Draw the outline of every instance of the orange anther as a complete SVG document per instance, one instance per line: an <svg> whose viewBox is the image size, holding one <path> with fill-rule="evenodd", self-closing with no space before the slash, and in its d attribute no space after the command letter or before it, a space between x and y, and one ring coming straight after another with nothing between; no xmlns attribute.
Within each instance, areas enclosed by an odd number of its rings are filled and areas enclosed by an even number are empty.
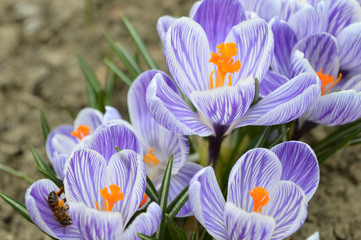
<svg viewBox="0 0 361 240"><path fill-rule="evenodd" d="M146 203L148 199L148 195L145 193L141 203L139 207L141 207Z"/></svg>
<svg viewBox="0 0 361 240"><path fill-rule="evenodd" d="M270 200L268 191L264 188L260 187L255 187L254 189L253 187L252 193L250 190L249 192L254 201L254 204L253 211L261 213L262 209L268 202Z"/></svg>
<svg viewBox="0 0 361 240"><path fill-rule="evenodd" d="M90 127L86 125L79 125L77 129L71 132L71 135L78 138L80 140L86 136L90 133Z"/></svg>
<svg viewBox="0 0 361 240"><path fill-rule="evenodd" d="M342 76L341 72L335 82L335 80L334 77L327 74L322 73L323 68L320 68L320 70L317 74L321 81L321 94L322 96L326 94L332 90L340 80Z"/></svg>
<svg viewBox="0 0 361 240"><path fill-rule="evenodd" d="M114 184L113 184L109 186L110 192L109 194L107 186L100 190L100 194L103 199L103 205L102 210L105 211L111 211L114 206L115 203L119 201L124 199L124 193L121 193L121 191L120 187ZM97 202L95 199L95 204L97 209L100 210Z"/></svg>
<svg viewBox="0 0 361 240"><path fill-rule="evenodd" d="M144 162L145 162L151 166L155 166L159 164L159 160L156 158L152 152L153 152L154 148L151 148L148 153L149 154L145 154L143 157Z"/></svg>

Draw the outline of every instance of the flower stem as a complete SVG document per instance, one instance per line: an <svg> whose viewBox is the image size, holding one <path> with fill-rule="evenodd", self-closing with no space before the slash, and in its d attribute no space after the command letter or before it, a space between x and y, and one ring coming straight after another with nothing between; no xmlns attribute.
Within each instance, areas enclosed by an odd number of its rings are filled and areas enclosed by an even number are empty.
<svg viewBox="0 0 361 240"><path fill-rule="evenodd" d="M223 126L217 128L215 136L209 136L208 138L209 142L208 159L208 163L213 165L211 166L214 168L215 168L220 152L221 146L223 139L224 133L225 133L227 128L226 128Z"/></svg>

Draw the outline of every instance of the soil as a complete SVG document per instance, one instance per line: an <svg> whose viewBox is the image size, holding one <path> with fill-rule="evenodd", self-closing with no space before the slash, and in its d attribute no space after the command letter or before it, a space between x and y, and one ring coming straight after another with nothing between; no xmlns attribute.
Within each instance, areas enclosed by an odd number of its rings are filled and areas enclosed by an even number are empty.
<svg viewBox="0 0 361 240"><path fill-rule="evenodd" d="M52 128L64 123L71 124L72 119L64 108L68 108L76 113L87 104L84 77L77 62L76 55L82 56L93 68L100 81L104 83L108 74L107 68L102 61L105 56L117 60L102 34L107 33L115 40L122 43L131 53L135 55L135 47L120 19L121 14L126 15L137 30L157 62L166 70L160 42L155 29L157 19L164 14L179 16L188 15L193 1L185 0L153 0L149 1L113 0L90 0L78 1L68 0L56 1L34 0L0 0L0 163L24 172L33 179L41 179L41 175L36 169L29 147L31 145L38 149L42 156L46 157L44 143L39 120L39 108L44 111ZM314 232L319 230L322 239L361 239L361 201L361 148L357 146L343 149L330 158L321 168L321 181L319 189L309 204L309 213L306 223L291 239L304 239ZM0 200L0 238L8 240L15 239L48 239L39 229L24 219L2 200ZM29 185L21 179L2 172L0 178L0 191L12 196L20 201L24 201L24 194ZM126 92L128 88L118 80L112 104L127 118Z"/></svg>

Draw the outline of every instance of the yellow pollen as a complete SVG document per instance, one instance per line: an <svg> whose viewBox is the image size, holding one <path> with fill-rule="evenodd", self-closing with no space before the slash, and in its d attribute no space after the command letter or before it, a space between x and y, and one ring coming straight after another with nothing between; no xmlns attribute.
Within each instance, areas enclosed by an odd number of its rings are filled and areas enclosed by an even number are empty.
<svg viewBox="0 0 361 240"><path fill-rule="evenodd" d="M71 132L71 135L78 138L80 140L86 136L90 133L90 127L86 125L79 125L77 129Z"/></svg>
<svg viewBox="0 0 361 240"><path fill-rule="evenodd" d="M109 186L110 192L109 194L107 186L100 190L100 194L103 199L103 204L102 211L111 211L115 203L119 201L124 199L124 193L122 193L120 187L114 184L113 184ZM96 200L95 199L95 203L97 210L101 211L100 210L99 206Z"/></svg>
<svg viewBox="0 0 361 240"><path fill-rule="evenodd" d="M144 162L145 162L151 166L155 166L159 164L159 160L156 158L152 152L153 152L154 148L151 148L148 153L149 154L145 154L143 157Z"/></svg>
<svg viewBox="0 0 361 240"><path fill-rule="evenodd" d="M254 201L254 204L253 211L261 213L262 209L269 201L270 200L268 191L264 188L260 187L255 187L254 189L253 187L252 193L250 190L249 192Z"/></svg>
<svg viewBox="0 0 361 240"><path fill-rule="evenodd" d="M342 76L341 72L335 82L335 80L334 77L327 74L323 74L322 72L323 68L320 68L320 70L317 74L321 81L321 94L322 96L326 94L332 90L340 80ZM326 87L327 85L327 89Z"/></svg>
<svg viewBox="0 0 361 240"><path fill-rule="evenodd" d="M213 51L211 54L211 59L210 57L209 62L215 64L217 67L216 82L215 87L220 87L224 86L225 82L225 76L229 73L233 73L238 72L241 68L241 63L238 59L235 63L233 57L237 55L237 51L236 44L231 42L229 43L221 43L221 44L217 46L218 50L215 54ZM210 76L210 89L214 88L213 78L212 75L216 72L214 71L213 70ZM228 78L229 82L228 81L228 86L232 85L231 77L229 74Z"/></svg>

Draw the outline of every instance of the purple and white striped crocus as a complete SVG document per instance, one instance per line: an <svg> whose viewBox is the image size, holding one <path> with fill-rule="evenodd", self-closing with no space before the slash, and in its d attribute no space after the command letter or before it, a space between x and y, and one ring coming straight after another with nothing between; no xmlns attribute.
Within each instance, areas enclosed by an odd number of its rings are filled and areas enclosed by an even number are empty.
<svg viewBox="0 0 361 240"><path fill-rule="evenodd" d="M227 200L226 202L219 187L213 169L209 167L204 168L192 178L189 190L189 197L194 214L197 219L215 239L221 240L234 239L283 239L295 232L306 220L308 202L318 187L319 179L319 169L316 157L312 149L305 143L293 141L280 144L269 150L261 148L253 149L245 153L236 163L233 167L229 177L228 184Z"/></svg>
<svg viewBox="0 0 361 240"><path fill-rule="evenodd" d="M62 125L58 127L54 130L50 132L47 138L46 143L46 152L49 159L55 171L62 180L64 176L64 165L66 161L69 157L75 146L81 141L92 134L102 123L110 121L116 119L121 119L119 112L114 108L110 106L105 106L106 111L104 115L98 110L91 108L85 108L81 110L77 116L74 121L74 125Z"/></svg>
<svg viewBox="0 0 361 240"><path fill-rule="evenodd" d="M108 123L97 130L87 142L88 148L75 150L66 164L64 184L66 203L69 208L67 211L70 215L72 224L65 227L55 220L52 210L48 207L47 197L51 191L60 191L50 180L40 180L33 184L26 193L26 205L30 216L37 226L52 237L63 239L139 239L136 234L140 233L151 235L155 232L159 225L161 217L161 208L155 203L151 203L148 207L147 212L139 215L127 226L130 220L141 204L145 191L145 180L146 172L141 153L141 147L134 133L124 125L117 123ZM124 150L117 153L114 146L118 146Z"/></svg>
<svg viewBox="0 0 361 240"><path fill-rule="evenodd" d="M261 82L270 65L273 51L273 35L267 23L261 19L254 19L243 21L233 27L234 22L226 21L234 12L227 12L228 8L219 1L205 0L198 8L195 16L200 16L197 22L189 18L180 18L173 23L166 33L165 40L165 56L169 70L178 86L193 105L197 111L193 111L181 97L181 96L167 85L162 75L157 74L147 89L147 105L153 117L163 126L180 134L207 136L213 135L220 136L230 133L234 128L249 125L271 125L284 123L300 117L309 107L319 94L318 77L314 74L306 74L298 77L303 81L293 81L251 106L255 96L255 77Z"/></svg>
<svg viewBox="0 0 361 240"><path fill-rule="evenodd" d="M150 70L143 73L136 78L132 84L128 92L128 104L130 120L137 136L141 143L144 150L144 155L143 157L149 178L151 179L157 190L159 190L166 166L171 155L173 155L173 163L172 174L168 198L168 204L188 185L190 180L202 167L195 163L187 162L189 151L189 145L187 137L170 131L159 125L150 114L146 104L146 91L148 86L156 74L161 74L166 83L172 90L178 92L177 88L170 78L161 71ZM178 213L177 217L184 217L192 214L189 202L188 201Z"/></svg>

